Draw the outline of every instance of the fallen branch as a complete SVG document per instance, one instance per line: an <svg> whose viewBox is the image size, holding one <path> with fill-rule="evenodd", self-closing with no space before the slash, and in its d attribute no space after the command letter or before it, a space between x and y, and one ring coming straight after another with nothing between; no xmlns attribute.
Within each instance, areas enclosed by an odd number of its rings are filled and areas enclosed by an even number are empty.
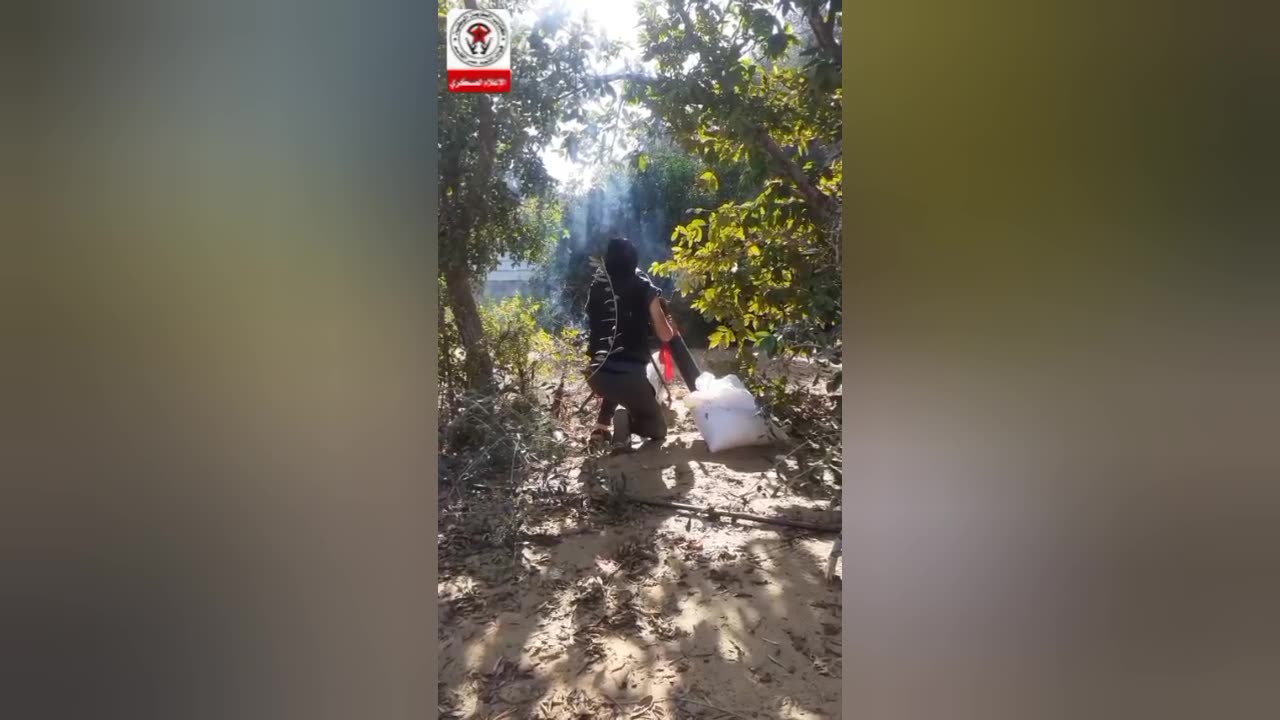
<svg viewBox="0 0 1280 720"><path fill-rule="evenodd" d="M623 706L647 704L652 704L654 699L651 695L635 700L622 700L614 698L601 692L601 696L616 706Z"/></svg>
<svg viewBox="0 0 1280 720"><path fill-rule="evenodd" d="M624 499L641 504L660 507L666 507L702 515L714 520L720 517L725 517L755 522L809 530L824 533L838 533L842 530L840 525L824 525L802 521L775 517L768 517L739 512L725 511L691 505L660 500L647 499L623 494Z"/></svg>
<svg viewBox="0 0 1280 720"><path fill-rule="evenodd" d="M748 720L745 716L729 710L704 702L688 699L687 695L681 695L672 699L678 704L685 703L702 707L716 711L723 714L744 720Z"/></svg>
<svg viewBox="0 0 1280 720"><path fill-rule="evenodd" d="M710 657L716 654L713 650L712 652L700 653L691 655L682 653L682 658L687 659L698 659L703 658Z"/></svg>

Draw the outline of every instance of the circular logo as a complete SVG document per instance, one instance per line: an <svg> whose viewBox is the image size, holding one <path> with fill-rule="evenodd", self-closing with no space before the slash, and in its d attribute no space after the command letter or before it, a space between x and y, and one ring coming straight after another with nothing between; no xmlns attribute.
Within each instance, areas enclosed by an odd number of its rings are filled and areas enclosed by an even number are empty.
<svg viewBox="0 0 1280 720"><path fill-rule="evenodd" d="M459 15L449 32L452 52L462 63L474 67L486 67L494 63L505 54L508 42L508 30L504 23L496 14L486 10L470 10Z"/></svg>

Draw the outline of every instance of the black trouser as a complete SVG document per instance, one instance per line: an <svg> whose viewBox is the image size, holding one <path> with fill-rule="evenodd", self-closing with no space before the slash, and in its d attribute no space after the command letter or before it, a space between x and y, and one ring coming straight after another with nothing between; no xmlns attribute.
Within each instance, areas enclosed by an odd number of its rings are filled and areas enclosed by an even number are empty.
<svg viewBox="0 0 1280 720"><path fill-rule="evenodd" d="M652 386L649 382L643 365L625 366L607 364L591 376L589 383L592 390L604 399L596 422L602 425L610 424L619 405L627 410L630 432L650 440L659 440L666 437L666 424Z"/></svg>

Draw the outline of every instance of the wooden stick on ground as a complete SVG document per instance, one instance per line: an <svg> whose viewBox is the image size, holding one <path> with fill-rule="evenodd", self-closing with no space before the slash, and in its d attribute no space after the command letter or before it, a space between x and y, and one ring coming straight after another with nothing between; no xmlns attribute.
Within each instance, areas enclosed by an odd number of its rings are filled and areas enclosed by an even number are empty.
<svg viewBox="0 0 1280 720"><path fill-rule="evenodd" d="M810 530L817 532L830 533L839 533L842 527L838 525L823 525L796 520L774 517L768 517L750 514L719 510L691 505L660 500L647 499L623 494L624 499L637 503L660 507L666 507L707 516L713 520L721 516L756 522Z"/></svg>
<svg viewBox="0 0 1280 720"><path fill-rule="evenodd" d="M673 701L678 704L683 703L699 706L719 712L719 713L743 720L747 720L746 717L737 713L705 702L689 699L687 693L674 697Z"/></svg>

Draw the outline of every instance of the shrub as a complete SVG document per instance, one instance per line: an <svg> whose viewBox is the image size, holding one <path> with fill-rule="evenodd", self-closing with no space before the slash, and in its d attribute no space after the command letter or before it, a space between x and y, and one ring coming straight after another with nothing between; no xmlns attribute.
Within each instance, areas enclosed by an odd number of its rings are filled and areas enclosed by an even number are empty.
<svg viewBox="0 0 1280 720"><path fill-rule="evenodd" d="M550 355L553 347L551 336L538 325L537 319L541 303L517 295L502 300L486 302L481 307L481 313L487 345L497 371L506 382L507 389L515 390L522 394L528 394L532 390L544 358Z"/></svg>
<svg viewBox="0 0 1280 720"><path fill-rule="evenodd" d="M496 395L465 390L462 371L464 355L458 344L449 312L442 311L439 376L441 381L439 433L442 481L448 485L502 487L556 460L564 449L557 439L552 389L558 376L561 396L570 367L581 362L570 330L553 335L540 328L536 320L541 304L520 296L482 303L479 308L486 338L485 347L492 357L499 385Z"/></svg>

